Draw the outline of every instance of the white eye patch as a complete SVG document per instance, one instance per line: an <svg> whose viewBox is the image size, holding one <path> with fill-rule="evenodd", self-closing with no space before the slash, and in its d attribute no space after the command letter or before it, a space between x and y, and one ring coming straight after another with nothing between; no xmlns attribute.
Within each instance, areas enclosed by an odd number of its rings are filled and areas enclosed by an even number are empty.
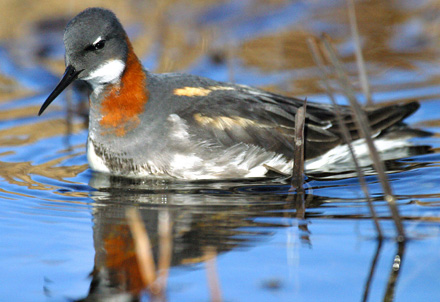
<svg viewBox="0 0 440 302"><path fill-rule="evenodd" d="M102 37L100 36L92 43L94 46L102 40Z"/></svg>

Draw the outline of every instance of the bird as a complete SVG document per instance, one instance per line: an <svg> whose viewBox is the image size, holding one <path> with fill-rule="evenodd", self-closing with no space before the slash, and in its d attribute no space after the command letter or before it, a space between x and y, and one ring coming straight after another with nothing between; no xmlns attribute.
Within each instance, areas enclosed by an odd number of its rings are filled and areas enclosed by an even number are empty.
<svg viewBox="0 0 440 302"><path fill-rule="evenodd" d="M273 93L249 86L217 81L208 78L182 73L171 73L155 74L145 69L136 55L132 45L121 23L112 11L102 8L93 7L82 11L67 24L64 32L65 60L65 72L61 80L42 105L38 115L42 114L45 110L65 88L75 80L85 81L91 87L87 147L87 157L90 168L95 171L121 177L151 177L189 180L212 179L239 179L265 177L274 171L284 176L292 172L296 113L304 104L304 100ZM326 164L331 162L330 152L336 152L339 157L349 157L348 153L342 155L340 148L346 146L337 119L336 106L308 101L305 119L305 147L306 173L308 163L313 162L323 169ZM403 124L403 120L419 108L417 100L408 103L388 105L377 108L363 109L376 139L385 136ZM337 105L344 123L350 133L353 143L361 139L349 106Z"/></svg>

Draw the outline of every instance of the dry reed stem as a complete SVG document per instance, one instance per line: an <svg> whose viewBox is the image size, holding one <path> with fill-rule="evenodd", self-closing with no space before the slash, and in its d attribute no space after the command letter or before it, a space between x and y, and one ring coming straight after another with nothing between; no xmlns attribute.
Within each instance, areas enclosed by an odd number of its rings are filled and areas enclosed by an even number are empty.
<svg viewBox="0 0 440 302"><path fill-rule="evenodd" d="M366 115L356 100L355 93L350 83L341 63L338 59L335 51L330 43L328 38L324 35L323 41L327 54L336 72L337 78L349 101L353 110L354 120L361 135L366 141L369 151L370 158L372 159L374 167L377 173L380 182L384 191L385 199L389 206L394 223L398 234L397 241L401 242L405 240L405 234L403 226L396 203L396 199L392 192L392 190L386 174L384 165L374 144L371 133L372 132L367 119Z"/></svg>
<svg viewBox="0 0 440 302"><path fill-rule="evenodd" d="M208 283L211 299L212 302L221 302L222 298L219 279L218 277L216 260L217 254L216 250L213 246L208 246L205 250L206 268Z"/></svg>
<svg viewBox="0 0 440 302"><path fill-rule="evenodd" d="M305 219L305 200L304 179L304 151L305 139L304 135L305 121L307 101L306 99L303 106L299 108L295 116L295 125L294 148L294 153L293 160L294 164L293 169L291 183L291 192L294 187L296 191L295 199L296 211L296 217L300 219Z"/></svg>
<svg viewBox="0 0 440 302"><path fill-rule="evenodd" d="M159 236L159 252L158 275L158 281L161 292L164 292L166 288L170 265L171 265L172 253L172 231L170 219L169 212L164 210L159 213L159 224L158 228Z"/></svg>
<svg viewBox="0 0 440 302"><path fill-rule="evenodd" d="M145 287L152 285L156 279L156 272L150 241L144 225L141 218L140 214L138 210L134 208L131 208L126 211L126 217L133 237L137 259L139 263L140 274L141 274Z"/></svg>
<svg viewBox="0 0 440 302"><path fill-rule="evenodd" d="M226 56L226 60L228 75L228 81L232 83L235 83L235 67L234 63L236 52L235 45L229 44L228 46L227 44Z"/></svg>
<svg viewBox="0 0 440 302"><path fill-rule="evenodd" d="M362 302L367 302L368 300L369 295L371 286L373 279L374 274L376 270L377 264L379 259L383 241L378 239L378 243L375 254L372 260L369 273L364 289L363 295Z"/></svg>
<svg viewBox="0 0 440 302"><path fill-rule="evenodd" d="M353 148L351 142L351 136L346 126L343 121L341 112L339 107L334 97L330 86L325 67L316 39L310 38L307 41L307 42L312 54L314 60L321 72L319 74L323 83L325 87L326 92L335 108L336 116L339 127L340 127L342 136L344 141L347 145L358 176L359 182L366 199L377 233L377 237L382 240L383 234L380 225L378 217L374 208L374 206L370 196L364 173L360 167Z"/></svg>
<svg viewBox="0 0 440 302"><path fill-rule="evenodd" d="M391 269L388 280L386 290L383 301L387 302L391 302L394 301L395 296L395 292L397 281L398 278L400 273L404 255L405 251L405 242L398 242L397 252L393 260L392 268Z"/></svg>
<svg viewBox="0 0 440 302"><path fill-rule="evenodd" d="M368 78L366 69L365 62L362 51L360 41L356 15L355 10L354 0L347 0L348 11L350 26L351 33L355 43L355 53L356 61L358 68L358 73L359 79L363 93L366 97L367 105L373 105L373 102Z"/></svg>
<svg viewBox="0 0 440 302"><path fill-rule="evenodd" d="M294 163L291 184L297 191L303 189L304 177L304 147L305 141L304 136L305 120L307 101L306 99L303 106L299 108L295 116L295 125L294 148Z"/></svg>

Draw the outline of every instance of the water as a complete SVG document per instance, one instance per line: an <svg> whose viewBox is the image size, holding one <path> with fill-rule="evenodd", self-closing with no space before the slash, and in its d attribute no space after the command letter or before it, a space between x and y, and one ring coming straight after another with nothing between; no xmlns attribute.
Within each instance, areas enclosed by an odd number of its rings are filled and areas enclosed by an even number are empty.
<svg viewBox="0 0 440 302"><path fill-rule="evenodd" d="M421 100L421 108L406 121L412 126L433 132L434 136L413 140L417 146L430 146L430 152L385 163L409 240L400 245L395 242L395 230L379 184L374 174L366 178L387 239L379 243L376 234L358 179L349 175L316 175L307 179L305 219L299 219L288 180L267 180L187 183L178 181L146 180L135 182L92 173L88 168L84 149L87 136L83 87L78 86L58 100L40 117L35 116L62 71L62 29L66 12L60 11L41 23L37 12L26 19L30 33L6 38L6 32L0 46L0 259L0 301L52 301L122 299L138 295L143 287L126 216L127 209L138 208L150 237L154 259L159 258L161 248L159 230L165 217L172 222L172 255L166 295L168 301L210 301L210 283L218 274L218 286L224 301L358 301L367 296L368 301L435 301L439 299L440 240L439 123L439 102L438 23L433 4L416 1L403 1L395 6L385 1L358 2L358 17L375 102L400 101L413 98ZM146 67L160 71L181 70L221 80L232 79L239 83L257 85L286 94L307 96L311 100L328 102L319 84L318 74L304 41L305 34L329 33L347 65L352 80L356 82L353 54L344 2L299 2L275 1L266 3L250 1L201 4L197 1L189 5L179 1L161 7L152 3L134 2L129 6L111 6L121 17ZM149 293L141 291L142 300L149 300ZM84 7L78 3L71 16Z"/></svg>

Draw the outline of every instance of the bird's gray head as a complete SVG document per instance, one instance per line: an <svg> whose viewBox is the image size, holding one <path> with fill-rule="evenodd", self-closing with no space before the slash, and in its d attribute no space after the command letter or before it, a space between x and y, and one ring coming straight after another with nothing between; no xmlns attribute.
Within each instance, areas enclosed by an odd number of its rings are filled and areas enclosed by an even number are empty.
<svg viewBox="0 0 440 302"><path fill-rule="evenodd" d="M124 71L129 49L127 36L122 26L114 13L108 10L100 8L89 8L80 13L67 24L64 34L65 54L66 71L61 81L44 103L39 112L39 116L49 105L68 85L76 79L85 80L95 89L119 80Z"/></svg>
<svg viewBox="0 0 440 302"><path fill-rule="evenodd" d="M111 81L113 76L126 62L128 50L126 33L114 13L108 10L100 8L89 8L82 12L69 22L64 32L65 56L66 66L70 65L77 71L82 70L77 78L90 81L92 85ZM105 68L101 73L98 70Z"/></svg>

